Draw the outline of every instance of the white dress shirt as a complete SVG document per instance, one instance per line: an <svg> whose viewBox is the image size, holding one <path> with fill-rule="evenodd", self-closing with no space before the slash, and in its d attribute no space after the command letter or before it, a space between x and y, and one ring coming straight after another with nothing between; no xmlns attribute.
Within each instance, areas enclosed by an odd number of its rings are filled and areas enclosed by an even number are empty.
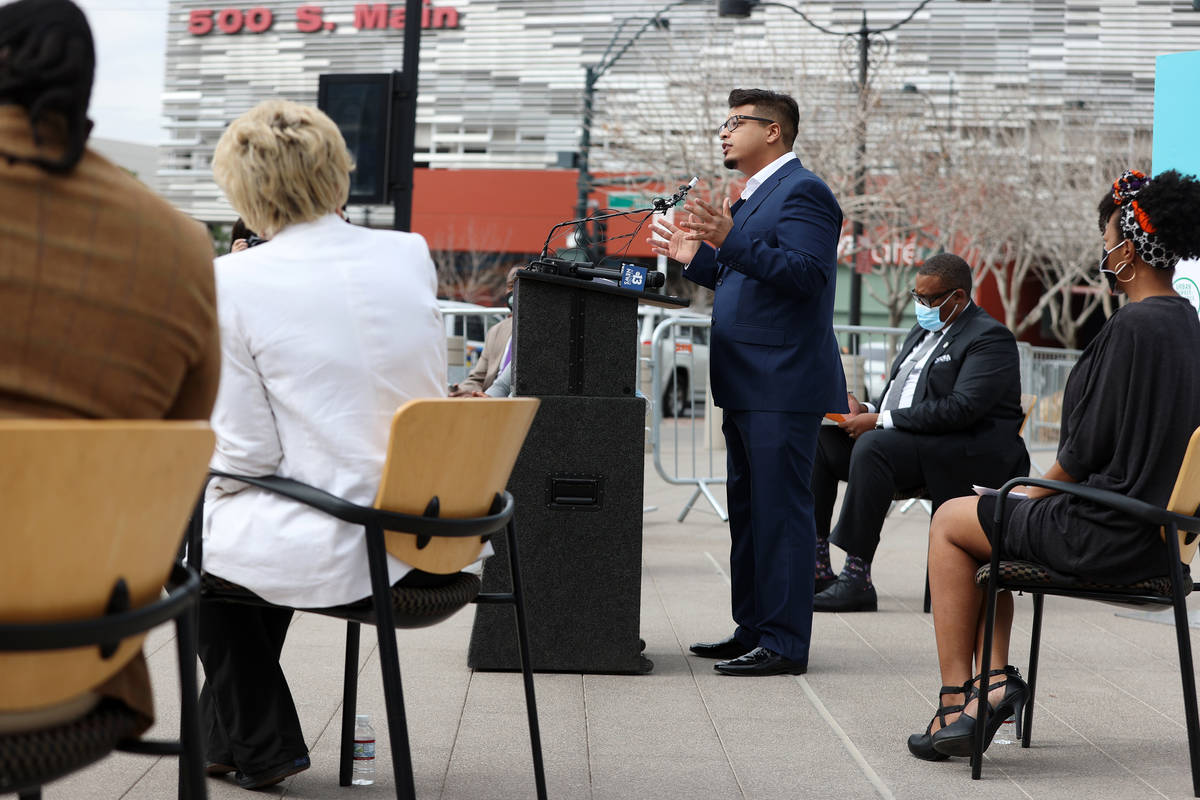
<svg viewBox="0 0 1200 800"><path fill-rule="evenodd" d="M329 215L315 221L289 226L265 244L217 259L215 265L222 348L221 383L211 422L218 440L212 468L256 476L275 474L305 482L357 503L372 504L378 487L391 420L397 408L411 398L445 396L447 381L445 328L436 301L436 272L423 237L414 234L364 229ZM205 504L204 567L214 574L243 586L274 603L303 607L323 607L354 601L371 593L363 530L281 497L225 479L211 482ZM412 568L389 556L389 578L394 583Z"/></svg>
<svg viewBox="0 0 1200 800"><path fill-rule="evenodd" d="M788 152L764 167L749 178L740 196L744 200L749 200L753 193L787 162L798 158L794 152Z"/></svg>
<svg viewBox="0 0 1200 800"><path fill-rule="evenodd" d="M904 409L911 407L920 377L930 360L938 354L939 349L935 343L924 355L909 375L903 386L899 387L900 397L897 408ZM929 336L935 337L939 341L960 321L962 314L952 323L935 332L928 332L915 343L907 358L901 364L900 369L916 355ZM888 430L894 428L891 410L881 411L877 422L878 426ZM899 388L893 382L881 398L880 407L886 407L888 396ZM869 410L875 410L867 403Z"/></svg>

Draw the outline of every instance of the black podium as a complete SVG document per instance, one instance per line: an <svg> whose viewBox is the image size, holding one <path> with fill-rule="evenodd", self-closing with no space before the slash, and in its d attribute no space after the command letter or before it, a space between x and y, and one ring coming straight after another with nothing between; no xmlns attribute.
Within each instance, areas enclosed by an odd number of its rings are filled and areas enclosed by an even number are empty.
<svg viewBox="0 0 1200 800"><path fill-rule="evenodd" d="M515 284L513 341L515 394L539 397L542 402L508 485L516 504L515 522L526 602L533 669L544 672L647 673L654 665L642 655L639 628L646 400L637 396L638 361L637 306L640 301L680 308L686 301L627 290L603 283L522 270ZM519 666L512 606L479 605L467 657L470 667L483 670L517 670ZM510 591L510 575L502 537L494 542L498 555L487 560L483 575L483 591Z"/></svg>

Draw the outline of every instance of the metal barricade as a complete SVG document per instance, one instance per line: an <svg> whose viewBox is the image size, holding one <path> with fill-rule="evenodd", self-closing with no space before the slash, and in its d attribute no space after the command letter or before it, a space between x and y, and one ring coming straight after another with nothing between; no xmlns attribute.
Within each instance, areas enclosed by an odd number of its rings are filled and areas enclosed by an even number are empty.
<svg viewBox="0 0 1200 800"><path fill-rule="evenodd" d="M682 522L702 494L723 522L728 520L728 515L709 487L726 482L724 456L714 457L715 443L724 448L718 423L714 432L714 415L721 413L708 400L708 345L712 318L704 316L681 315L667 317L655 327L649 344L651 420L650 437L655 468L661 478L669 484L695 486L694 491L676 519Z"/></svg>
<svg viewBox="0 0 1200 800"><path fill-rule="evenodd" d="M723 521L728 519L726 512L711 490L711 486L725 483L727 479L723 437L720 429L721 411L712 404L708 381L708 347L711 319L707 316L682 315L667 317L655 327L645 359L650 363L651 428L649 433L656 471L666 483L696 487L676 519L682 522L700 497L704 497ZM835 326L848 385L861 400L878 397L886 381L891 363L908 329L856 326ZM858 349L857 355L850 352L855 344Z"/></svg>
<svg viewBox="0 0 1200 800"><path fill-rule="evenodd" d="M508 308L456 307L448 303L439 307L444 320L447 339L447 351L448 381L451 385L464 381L480 356L487 330L510 314Z"/></svg>
<svg viewBox="0 0 1200 800"><path fill-rule="evenodd" d="M1021 372L1023 391L1037 395L1037 399L1025 428L1025 436L1030 453L1057 451L1062 413L1062 397L1068 377L1083 351L1079 350L1045 347L1034 347L1022 342L1019 346L1022 361Z"/></svg>
<svg viewBox="0 0 1200 800"><path fill-rule="evenodd" d="M708 348L711 318L691 314L667 317L654 328L647 353L643 353L643 363L648 363L650 375L648 393L652 410L649 436L656 472L669 484L696 487L676 519L681 523L702 495L724 521L728 515L709 487L727 482L723 437L720 430L721 410L712 405L708 384ZM1063 393L1068 375L1082 351L1019 344L1021 391L1039 396L1023 432L1031 452L1056 450ZM903 328L834 325L848 388L861 401L878 401L908 330Z"/></svg>

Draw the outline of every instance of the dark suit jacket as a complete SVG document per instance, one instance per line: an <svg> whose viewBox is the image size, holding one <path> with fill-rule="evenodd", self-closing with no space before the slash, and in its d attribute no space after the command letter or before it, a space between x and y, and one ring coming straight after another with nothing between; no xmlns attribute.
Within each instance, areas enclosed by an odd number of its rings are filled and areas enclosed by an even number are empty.
<svg viewBox="0 0 1200 800"><path fill-rule="evenodd" d="M711 380L714 402L723 409L821 413L846 409L845 383L832 323L836 268L836 251L842 223L841 209L825 182L793 159L768 178L734 214L734 225L719 251L705 244L684 271L684 277L715 291L710 349Z"/></svg>
<svg viewBox="0 0 1200 800"><path fill-rule="evenodd" d="M921 372L911 407L892 411L892 421L897 430L929 435L918 438L921 463L927 489L936 505L951 497L969 494L972 483L997 487L1010 477L1028 474L1029 456L1019 431L1022 420L1019 358L1014 335L979 306L972 304L945 334ZM897 356L884 394L890 388L903 361L926 332L914 325Z"/></svg>

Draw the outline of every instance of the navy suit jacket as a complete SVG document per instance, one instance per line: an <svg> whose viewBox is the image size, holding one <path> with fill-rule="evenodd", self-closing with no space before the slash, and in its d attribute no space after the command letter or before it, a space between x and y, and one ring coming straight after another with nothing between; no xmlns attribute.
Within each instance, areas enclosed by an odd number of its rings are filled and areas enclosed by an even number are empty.
<svg viewBox="0 0 1200 800"><path fill-rule="evenodd" d="M838 242L842 224L841 209L827 185L797 160L789 160L767 179L735 213L733 228L718 251L705 243L682 274L692 281L715 291L710 349L710 380L715 404L727 410L821 413L848 410L844 375L832 326Z"/></svg>

